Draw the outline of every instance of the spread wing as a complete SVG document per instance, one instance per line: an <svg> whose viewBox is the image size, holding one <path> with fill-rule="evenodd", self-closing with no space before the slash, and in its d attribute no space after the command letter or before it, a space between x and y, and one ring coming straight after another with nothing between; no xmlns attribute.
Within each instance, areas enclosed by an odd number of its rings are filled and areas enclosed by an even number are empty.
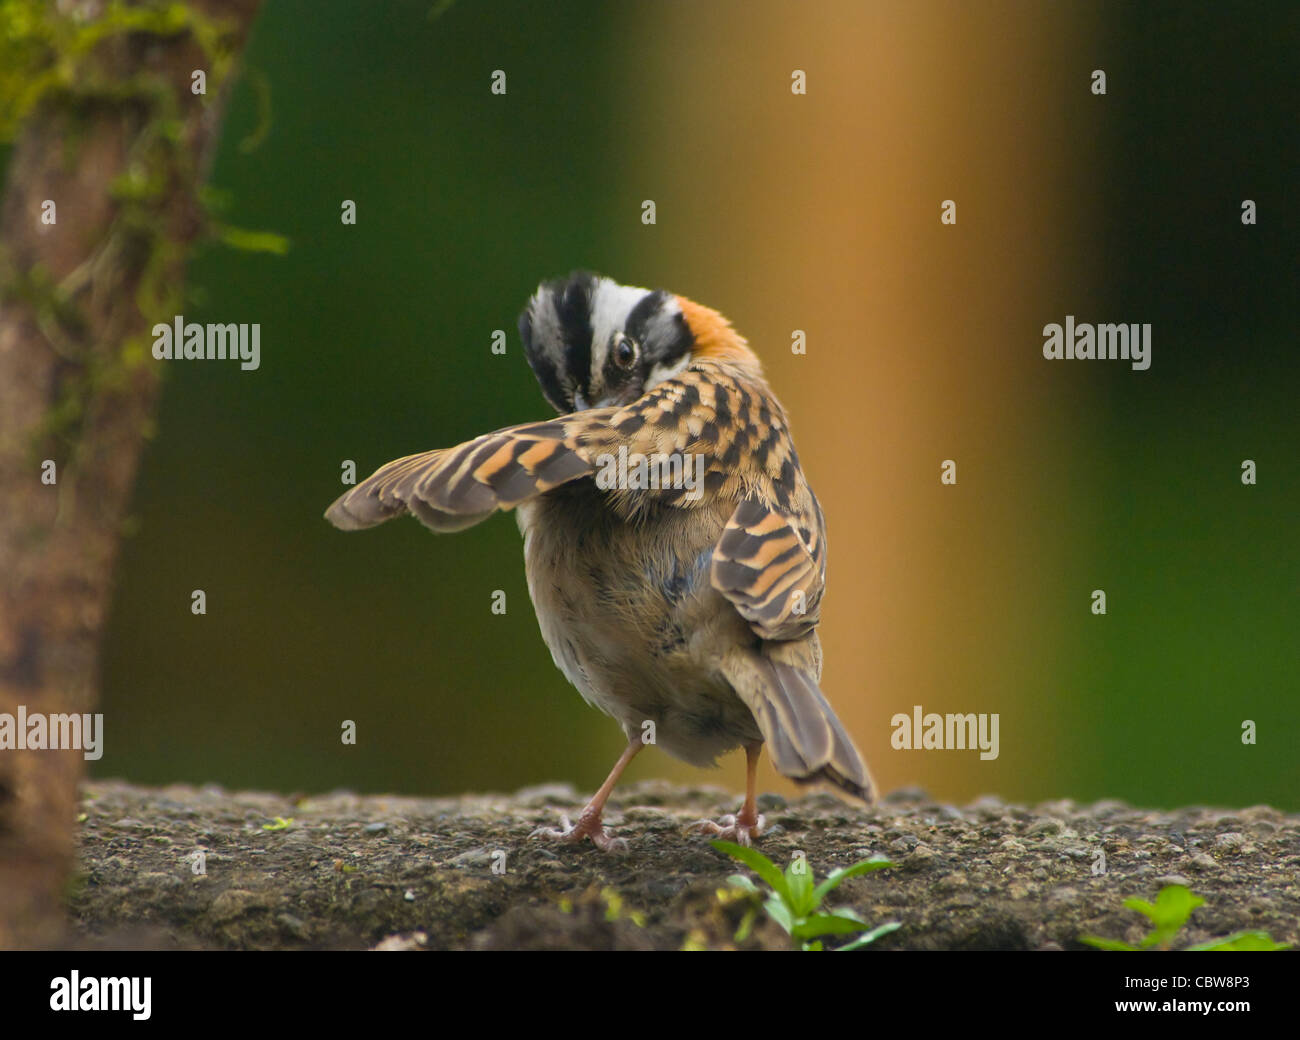
<svg viewBox="0 0 1300 1040"><path fill-rule="evenodd" d="M499 509L509 509L530 498L594 471L577 440L586 424L600 419L588 411L581 422L572 419L538 422L502 429L449 449L425 452L393 460L337 499L325 513L327 520L345 531L367 528L409 511L435 531L456 531L476 524Z"/></svg>
<svg viewBox="0 0 1300 1040"><path fill-rule="evenodd" d="M617 486L609 488L610 507L626 519L633 519L653 502L690 509L704 500L704 492L719 492L734 501L739 498L739 475L733 470L741 448L728 423L728 409L739 390L732 384L716 387L703 373L691 372L664 383L628 406L585 410L550 420L508 427L448 449L420 453L391 461L337 499L324 514L335 526L347 530L364 529L409 512L436 531L449 532L472 526L500 509L508 509L567 482L592 475L623 448L629 456L699 455L706 463L702 472L692 469L691 477L702 479L703 487L630 488Z"/></svg>
<svg viewBox="0 0 1300 1040"><path fill-rule="evenodd" d="M698 482L688 487L608 488L610 508L631 521L654 503L679 509L738 502L714 550L711 579L763 639L797 639L816 628L824 579L824 523L819 506L801 473L783 413L759 375L703 364L665 382L628 406L586 410L550 420L505 428L448 449L412 455L390 462L336 500L325 513L330 522L345 530L363 529L408 512L436 531L457 531L572 480L593 476L624 448L628 455L698 457L700 465L681 468Z"/></svg>

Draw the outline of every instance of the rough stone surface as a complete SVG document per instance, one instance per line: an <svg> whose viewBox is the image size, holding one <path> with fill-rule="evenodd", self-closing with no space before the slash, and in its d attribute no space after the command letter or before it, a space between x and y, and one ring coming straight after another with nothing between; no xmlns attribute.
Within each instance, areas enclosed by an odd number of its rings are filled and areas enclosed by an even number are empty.
<svg viewBox="0 0 1300 1040"><path fill-rule="evenodd" d="M685 828L697 818L735 811L735 795L650 781L618 790L606 821L630 846L621 855L529 838L530 832L582 807L578 793L560 784L515 793L442 799L334 794L306 797L183 786L150 789L98 781L83 787L80 873L69 896L75 945L117 947L471 949L533 948L664 949L732 947L746 903L717 896L730 874L746 871ZM1300 943L1300 817L1266 807L1148 811L1109 801L1084 806L1061 800L1026 808L986 797L962 808L937 804L918 791L901 791L867 811L817 793L789 803L773 794L762 801L769 828L758 847L782 866L802 850L819 880L833 868L881 853L898 865L843 883L829 904L853 907L871 925L897 920L903 927L877 941L876 949L1073 949L1082 933L1136 941L1144 934L1143 919L1121 905L1129 895L1152 899L1163 884L1184 883L1206 899L1179 940L1179 946L1249 928L1268 930L1276 940ZM788 950L790 942L776 924L764 920L740 946ZM1103 852L1105 873L1093 874Z"/></svg>

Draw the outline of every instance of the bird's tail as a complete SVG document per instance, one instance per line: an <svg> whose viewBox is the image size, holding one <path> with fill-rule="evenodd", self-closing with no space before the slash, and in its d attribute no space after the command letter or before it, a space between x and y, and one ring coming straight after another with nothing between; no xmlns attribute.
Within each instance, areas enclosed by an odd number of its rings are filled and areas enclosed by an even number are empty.
<svg viewBox="0 0 1300 1040"><path fill-rule="evenodd" d="M722 670L754 715L777 771L801 784L824 783L869 805L875 802L875 787L863 759L807 668L752 651L729 655Z"/></svg>

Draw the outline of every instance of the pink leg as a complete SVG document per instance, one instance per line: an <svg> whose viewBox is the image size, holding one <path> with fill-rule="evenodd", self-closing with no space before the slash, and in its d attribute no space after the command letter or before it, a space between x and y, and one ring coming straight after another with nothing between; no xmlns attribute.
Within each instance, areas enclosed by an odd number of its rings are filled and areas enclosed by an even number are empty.
<svg viewBox="0 0 1300 1040"><path fill-rule="evenodd" d="M693 829L747 846L751 844L753 839L761 835L765 826L765 818L758 814L756 802L757 770L762 744L757 742L746 746L747 764L747 790L745 800L738 814L722 816L720 821L701 820L692 825Z"/></svg>
<svg viewBox="0 0 1300 1040"><path fill-rule="evenodd" d="M602 815L605 804L626 767L644 745L639 739L628 744L604 783L580 813L576 824L571 823L567 816L561 815L561 828L538 828L530 836L577 843L588 837L600 849L607 852L627 847L625 839L612 837L602 824Z"/></svg>

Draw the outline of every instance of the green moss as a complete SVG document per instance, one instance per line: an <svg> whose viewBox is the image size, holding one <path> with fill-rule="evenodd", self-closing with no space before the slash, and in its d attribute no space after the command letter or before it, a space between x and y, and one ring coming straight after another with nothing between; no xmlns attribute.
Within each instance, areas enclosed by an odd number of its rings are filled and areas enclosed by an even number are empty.
<svg viewBox="0 0 1300 1040"><path fill-rule="evenodd" d="M210 19L178 0L162 0L129 6L120 0L111 0L96 19L87 19L77 14L74 6L63 14L49 0L8 0L0 9L0 139L12 139L33 109L50 94L61 92L73 99L120 100L133 95L139 84L110 82L102 79L92 53L105 40L139 32L165 37L190 33L209 61L209 76L219 85L230 70L234 55L229 24Z"/></svg>
<svg viewBox="0 0 1300 1040"><path fill-rule="evenodd" d="M218 97L236 59L233 25L210 18L177 0L153 0L131 5L111 0L94 20L77 15L75 5L63 14L47 0L7 0L0 8L0 141L16 140L29 119L60 120L64 166L75 169L87 127L107 108L129 111L134 128L124 169L108 188L115 206L112 222L88 261L57 284L41 269L20 270L0 255L0 300L22 300L30 306L44 336L69 365L61 380L61 396L34 433L33 450L38 452L53 439L75 466L81 429L91 397L126 387L129 375L150 359L147 344L137 335L124 334L120 343L98 343L93 353L83 345L88 324L76 301L107 266L131 272L137 280L135 302L146 327L181 308L182 285L177 273L187 244L171 238L169 208L177 197L195 198L205 221L200 235L239 249L284 253L288 241L268 232L247 231L212 220L212 196L200 191L198 170L173 86L156 74L143 72L124 78L109 75L102 60L102 45L118 37L145 34L168 38L188 34L206 57L207 97Z"/></svg>

